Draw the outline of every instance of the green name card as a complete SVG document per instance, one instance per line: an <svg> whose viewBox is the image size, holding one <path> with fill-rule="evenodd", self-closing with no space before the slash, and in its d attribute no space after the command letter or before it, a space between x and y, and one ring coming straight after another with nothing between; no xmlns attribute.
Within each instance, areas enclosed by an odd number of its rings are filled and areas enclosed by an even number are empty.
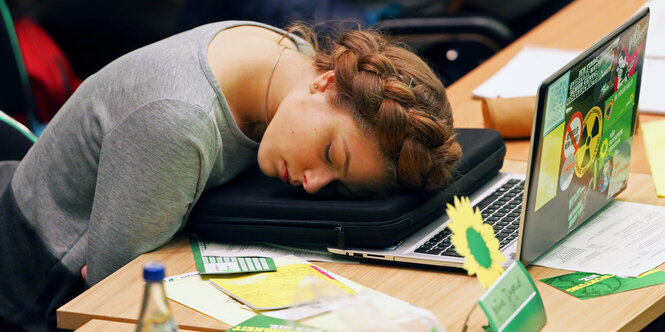
<svg viewBox="0 0 665 332"><path fill-rule="evenodd" d="M479 304L485 313L493 331L499 332L508 331L538 331L546 324L546 317L544 308L541 297L533 281L524 267L519 261L515 261L487 291L483 295L479 300Z"/></svg>

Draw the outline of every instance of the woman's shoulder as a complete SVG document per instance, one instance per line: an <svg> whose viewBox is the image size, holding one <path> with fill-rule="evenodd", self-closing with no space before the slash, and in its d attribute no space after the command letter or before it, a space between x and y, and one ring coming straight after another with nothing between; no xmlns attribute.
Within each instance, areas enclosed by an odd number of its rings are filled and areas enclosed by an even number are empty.
<svg viewBox="0 0 665 332"><path fill-rule="evenodd" d="M217 23L222 25L224 29L217 33L211 41L210 47L223 47L228 49L229 45L236 45L241 48L254 47L261 47L261 45L273 45L277 43L293 50L308 54L311 47L308 43L301 38L292 34L286 35L288 31L259 22L245 21L228 21Z"/></svg>
<svg viewBox="0 0 665 332"><path fill-rule="evenodd" d="M216 37L222 39L230 39L240 41L269 42L274 43L278 43L284 46L297 50L298 46L294 41L289 38L284 38L285 33L280 30L272 30L270 26L260 25L239 25L234 27L226 29L220 32Z"/></svg>

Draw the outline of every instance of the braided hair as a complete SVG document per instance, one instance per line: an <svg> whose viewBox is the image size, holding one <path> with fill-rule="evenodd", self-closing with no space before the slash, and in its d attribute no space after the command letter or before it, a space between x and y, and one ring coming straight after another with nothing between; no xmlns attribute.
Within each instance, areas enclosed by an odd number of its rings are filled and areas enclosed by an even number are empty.
<svg viewBox="0 0 665 332"><path fill-rule="evenodd" d="M455 138L451 108L443 85L438 77L424 61L400 44L375 31L363 30L348 30L343 32L324 50L319 49L315 34L310 28L300 25L291 29L299 31L315 47L314 66L319 71L334 71L336 87L331 97L333 105L351 110L358 123L364 132L373 133L387 162L386 186L396 188L437 190L448 184L452 177L452 169L461 156L461 148Z"/></svg>

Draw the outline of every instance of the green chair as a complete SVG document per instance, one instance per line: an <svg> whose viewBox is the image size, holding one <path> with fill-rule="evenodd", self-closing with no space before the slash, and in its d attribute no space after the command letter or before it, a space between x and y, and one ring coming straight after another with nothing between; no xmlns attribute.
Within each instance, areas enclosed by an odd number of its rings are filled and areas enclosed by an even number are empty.
<svg viewBox="0 0 665 332"><path fill-rule="evenodd" d="M14 119L1 111L0 112L0 161L7 160L21 160L36 140L37 138L30 130Z"/></svg>
<svg viewBox="0 0 665 332"><path fill-rule="evenodd" d="M38 136L46 125L38 120L37 111L28 76L24 65L11 16L5 0L0 0L0 110L2 110L11 116L25 115L30 128L35 135Z"/></svg>

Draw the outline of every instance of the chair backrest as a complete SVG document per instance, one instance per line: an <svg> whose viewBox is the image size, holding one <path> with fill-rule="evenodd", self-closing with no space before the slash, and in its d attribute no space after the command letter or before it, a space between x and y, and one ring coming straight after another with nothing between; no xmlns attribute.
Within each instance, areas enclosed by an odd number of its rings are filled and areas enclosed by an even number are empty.
<svg viewBox="0 0 665 332"><path fill-rule="evenodd" d="M11 15L7 6L4 0L0 0L0 109L12 116L18 118L24 115L29 125L34 131L36 127L40 125L36 115L36 108L28 77L20 51Z"/></svg>
<svg viewBox="0 0 665 332"><path fill-rule="evenodd" d="M0 143L0 161L7 160L21 160L37 139L35 135L26 127L8 115L0 111Z"/></svg>
<svg viewBox="0 0 665 332"><path fill-rule="evenodd" d="M458 17L435 17L386 19L378 21L375 27L405 43L415 50L431 64L433 68L442 79L445 85L451 84L473 69L514 40L514 35L510 28L501 22L490 17L478 16Z"/></svg>

